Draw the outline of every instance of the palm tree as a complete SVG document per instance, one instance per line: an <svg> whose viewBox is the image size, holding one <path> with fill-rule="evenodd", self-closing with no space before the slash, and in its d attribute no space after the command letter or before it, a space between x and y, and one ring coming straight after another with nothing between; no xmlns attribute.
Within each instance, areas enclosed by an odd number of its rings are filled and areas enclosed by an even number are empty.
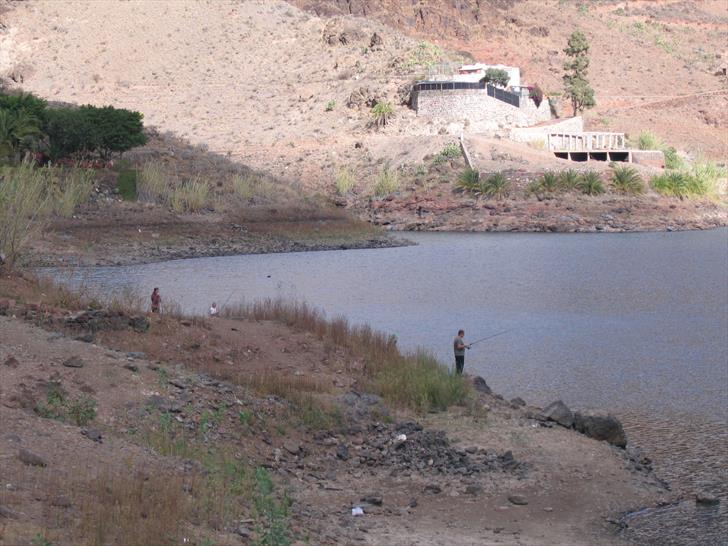
<svg viewBox="0 0 728 546"><path fill-rule="evenodd" d="M14 111L6 109L0 109L0 157L12 160L18 160L18 155L21 151L31 149L38 140L42 133L39 127L39 121L33 116L24 111Z"/></svg>

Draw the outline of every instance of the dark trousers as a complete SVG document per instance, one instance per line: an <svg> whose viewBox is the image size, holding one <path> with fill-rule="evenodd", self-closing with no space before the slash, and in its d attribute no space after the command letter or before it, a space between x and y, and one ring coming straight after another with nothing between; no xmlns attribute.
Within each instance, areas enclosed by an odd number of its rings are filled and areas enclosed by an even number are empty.
<svg viewBox="0 0 728 546"><path fill-rule="evenodd" d="M461 374L463 373L464 365L464 355L455 355L456 368L456 372L457 374Z"/></svg>

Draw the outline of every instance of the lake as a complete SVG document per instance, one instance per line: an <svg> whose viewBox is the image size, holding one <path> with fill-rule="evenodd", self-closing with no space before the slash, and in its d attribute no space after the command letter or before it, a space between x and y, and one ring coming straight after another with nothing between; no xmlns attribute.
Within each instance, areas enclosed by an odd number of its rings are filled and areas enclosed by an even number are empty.
<svg viewBox="0 0 728 546"><path fill-rule="evenodd" d="M719 494L723 500L720 508L698 513L692 502L633 521L636 540L651 540L656 532L663 543L702 543L728 535L728 335L728 229L692 232L605 234L520 234L420 233L406 234L417 246L382 249L237 256L184 260L129 267L93 268L77 272L74 278L108 293L126 287L146 294L159 285L164 300L177 302L185 311L203 313L213 300L222 305L271 297L305 300L324 310L328 316L341 315L397 336L401 348L425 347L451 365L452 339L461 327L470 341L503 331L507 333L476 345L466 356L466 372L484 376L494 391L542 405L559 398L575 409L594 407L608 409L623 420L631 442L644 449L655 460L659 474L690 492L698 488Z"/></svg>

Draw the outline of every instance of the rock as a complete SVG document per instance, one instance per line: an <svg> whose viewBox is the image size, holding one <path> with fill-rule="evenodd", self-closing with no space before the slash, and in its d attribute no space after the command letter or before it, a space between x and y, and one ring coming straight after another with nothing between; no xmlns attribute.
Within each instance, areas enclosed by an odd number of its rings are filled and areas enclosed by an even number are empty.
<svg viewBox="0 0 728 546"><path fill-rule="evenodd" d="M417 507L418 506L418 502L417 498L413 497L414 498L411 498L408 504L408 507L413 508Z"/></svg>
<svg viewBox="0 0 728 546"><path fill-rule="evenodd" d="M383 46L383 40L379 34L375 32L374 32L370 40L370 48L373 49Z"/></svg>
<svg viewBox="0 0 728 546"><path fill-rule="evenodd" d="M370 494L365 496L360 499L361 502L371 504L369 505L381 506L383 503L383 499L382 495L378 494Z"/></svg>
<svg viewBox="0 0 728 546"><path fill-rule="evenodd" d="M70 500L67 496L61 494L51 499L50 502L52 506L64 508L69 508L72 506L72 502Z"/></svg>
<svg viewBox="0 0 728 546"><path fill-rule="evenodd" d="M93 343L95 339L95 335L92 333L86 333L73 338L77 341L85 342L86 343Z"/></svg>
<svg viewBox="0 0 728 546"><path fill-rule="evenodd" d="M574 423L574 413L560 400L558 400L546 407L539 415L539 419L553 421L567 428L571 428Z"/></svg>
<svg viewBox="0 0 728 546"><path fill-rule="evenodd" d="M27 465L34 466L42 467L46 467L47 465L46 461L38 455L26 449L21 449L19 452L18 457L20 461Z"/></svg>
<svg viewBox="0 0 728 546"><path fill-rule="evenodd" d="M235 530L236 534L244 538L250 538L252 537L252 533L250 529L249 529L244 525L240 525Z"/></svg>
<svg viewBox="0 0 728 546"><path fill-rule="evenodd" d="M14 356L10 355L4 362L4 366L6 366L12 368L16 368L19 366L19 362L17 360Z"/></svg>
<svg viewBox="0 0 728 546"><path fill-rule="evenodd" d="M516 397L510 400L511 406L522 407L526 405L526 403L523 399L519 397Z"/></svg>
<svg viewBox="0 0 728 546"><path fill-rule="evenodd" d="M442 492L442 488L439 485L435 484L427 484L424 489L425 493L439 494Z"/></svg>
<svg viewBox="0 0 728 546"><path fill-rule="evenodd" d="M101 432L96 429L82 429L81 434L85 436L89 439L93 441L98 443L102 443L103 436Z"/></svg>
<svg viewBox="0 0 728 546"><path fill-rule="evenodd" d="M0 505L0 518L13 519L20 519L21 514L11 509L4 506Z"/></svg>
<svg viewBox="0 0 728 546"><path fill-rule="evenodd" d="M719 498L707 492L698 492L695 496L695 500L696 504L707 505L717 505L721 502Z"/></svg>
<svg viewBox="0 0 728 546"><path fill-rule="evenodd" d="M627 439L621 422L615 417L609 414L593 410L589 410L584 412L577 412L574 419L574 426L576 430L585 435L600 441L606 441L611 444L621 448L625 448L627 444Z"/></svg>
<svg viewBox="0 0 728 546"><path fill-rule="evenodd" d="M124 364L123 368L124 368L135 373L137 373L139 370L138 366L137 366L133 364L127 363L128 364Z"/></svg>
<svg viewBox="0 0 728 546"><path fill-rule="evenodd" d="M341 460L348 460L349 458L349 450L347 446L343 444L342 444L337 447L336 457Z"/></svg>
<svg viewBox="0 0 728 546"><path fill-rule="evenodd" d="M291 440L284 442L283 448L288 452L293 455L294 455L298 454L301 448L299 443L295 441Z"/></svg>
<svg viewBox="0 0 728 546"><path fill-rule="evenodd" d="M127 351L126 356L131 359L146 359L147 357L146 353L137 351L131 351L133 352L128 352Z"/></svg>
<svg viewBox="0 0 728 546"><path fill-rule="evenodd" d="M85 363L80 357L76 356L72 356L63 362L62 364L64 367L75 368L80 368L84 367Z"/></svg>
<svg viewBox="0 0 728 546"><path fill-rule="evenodd" d="M150 325L149 319L142 315L138 316L130 317L128 321L129 326L135 331L139 333L145 333L149 331Z"/></svg>
<svg viewBox="0 0 728 546"><path fill-rule="evenodd" d="M481 485L477 484L471 484L467 486L466 487L465 493L469 495L476 496L483 492L483 488Z"/></svg>
<svg viewBox="0 0 728 546"><path fill-rule="evenodd" d="M477 376L473 378L473 385L475 389L479 392L487 394L492 394L492 390L487 384L484 378L480 377L481 376Z"/></svg>
<svg viewBox="0 0 728 546"><path fill-rule="evenodd" d="M528 503L527 499L524 496L520 495L510 495L508 498L509 502L510 502L515 505L527 505Z"/></svg>

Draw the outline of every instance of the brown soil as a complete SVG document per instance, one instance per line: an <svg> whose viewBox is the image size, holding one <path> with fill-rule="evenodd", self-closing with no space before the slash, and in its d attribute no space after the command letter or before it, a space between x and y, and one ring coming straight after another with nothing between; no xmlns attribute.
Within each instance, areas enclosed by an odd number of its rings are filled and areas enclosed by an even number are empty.
<svg viewBox="0 0 728 546"><path fill-rule="evenodd" d="M649 473L636 472L623 451L562 428L544 428L531 418L534 407L517 409L496 396L481 394L476 409L454 408L446 413L417 416L403 409L392 413L397 421L419 419L426 431L445 430L454 448L465 453L500 455L511 449L515 468L495 462L492 469L466 476L439 474L432 469L364 463L374 444L395 435L393 425L375 424L376 417L352 417L347 427L315 430L300 419L308 397L329 407L356 385L360 366L344 349L312 335L272 323L243 320L152 317L149 333L135 333L128 329L98 331L92 344L71 339L80 332L61 326L69 312L45 304L52 291L18 279L3 278L0 293L35 300L36 304L9 303L8 316L0 317L0 459L0 544L18 544L42 535L54 544L109 543L120 536L133 537L136 543L148 543L173 529L177 543L184 537L224 544L250 543L258 530L250 492L226 495L227 517L211 518L200 512L206 474L193 455L168 456L159 443L160 412L154 407L169 408L179 435L211 457L225 452L244 465L268 467L277 485L292 497L290 523L297 537L319 544L613 544L619 541L615 524L622 512L662 500L666 493ZM84 395L97 401L98 415L84 428L37 414L52 384L63 387L69 400ZM34 466L18 457L22 449L38 455L46 466ZM364 517L351 516L351 505L364 505ZM80 357L83 367L63 366L70 357ZM382 502L362 503L361 498L381 495ZM517 505L507 499L521 495L529 504ZM348 457L336 456L342 445L348 447ZM244 423L238 413L247 412L250 417ZM100 431L102 443L92 441ZM415 431L407 441L420 437Z"/></svg>

